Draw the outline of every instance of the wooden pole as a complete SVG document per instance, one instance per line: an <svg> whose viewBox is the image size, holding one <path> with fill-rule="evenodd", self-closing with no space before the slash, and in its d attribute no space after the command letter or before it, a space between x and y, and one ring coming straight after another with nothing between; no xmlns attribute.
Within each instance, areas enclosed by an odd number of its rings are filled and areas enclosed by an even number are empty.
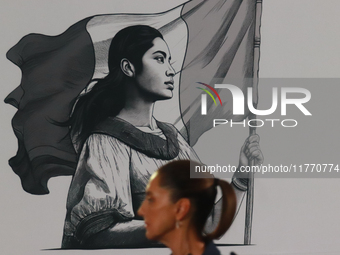
<svg viewBox="0 0 340 255"><path fill-rule="evenodd" d="M248 178L247 196L246 199L246 208L245 225L244 244L246 245L250 245L251 243L251 238L252 222L253 214L254 194L254 173L250 172ZM249 134L249 135L253 135L256 134L256 128L254 128L250 127ZM254 160L250 160L249 165L251 167L255 165L255 164ZM256 116L255 115L251 115L251 116L256 118ZM253 123L252 123L252 125L257 125ZM249 118L250 120L250 115Z"/></svg>
<svg viewBox="0 0 340 255"><path fill-rule="evenodd" d="M257 109L258 97L258 74L259 70L260 50L260 29L261 25L262 5L262 0L256 0L256 12L255 25L254 48L254 69L253 75L254 73L253 80L253 100L254 108ZM254 193L254 173L250 173L249 175L247 192L246 205L245 225L244 244L249 246L251 243L251 239L252 223L253 215ZM256 127L250 127L249 131L249 135L253 135L256 134ZM256 119L256 115L251 114L247 119ZM250 167L254 165L254 160L250 160L252 161L248 163ZM251 125L257 126L253 121Z"/></svg>

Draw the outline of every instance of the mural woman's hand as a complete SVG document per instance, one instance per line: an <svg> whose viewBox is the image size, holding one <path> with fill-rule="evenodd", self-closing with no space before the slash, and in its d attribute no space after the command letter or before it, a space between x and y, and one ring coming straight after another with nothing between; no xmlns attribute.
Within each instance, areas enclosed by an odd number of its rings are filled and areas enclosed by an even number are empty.
<svg viewBox="0 0 340 255"><path fill-rule="evenodd" d="M261 149L259 145L260 138L259 135L255 134L248 137L245 141L241 149L240 154L239 163L239 167L244 166L248 166L250 161L254 159L254 165L258 166L262 164L264 159Z"/></svg>
<svg viewBox="0 0 340 255"><path fill-rule="evenodd" d="M250 160L254 160L254 166L258 166L262 164L264 159L262 152L259 145L260 137L256 134L248 137L245 141L242 147L240 152L239 165L237 170L234 174L232 180L233 185L236 187L235 192L238 198L238 201L240 201L243 195L242 193L247 190L248 182L248 176L249 172L245 167L249 166Z"/></svg>

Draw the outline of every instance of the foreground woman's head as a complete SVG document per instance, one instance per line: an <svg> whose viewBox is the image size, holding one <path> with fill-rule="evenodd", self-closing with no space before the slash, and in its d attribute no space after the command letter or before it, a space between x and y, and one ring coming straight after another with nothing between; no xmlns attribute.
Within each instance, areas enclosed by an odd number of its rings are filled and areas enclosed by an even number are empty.
<svg viewBox="0 0 340 255"><path fill-rule="evenodd" d="M201 164L188 160L172 161L165 165L152 175L146 190L146 197L138 212L145 220L147 238L166 242L173 238L181 231L185 231L190 232L197 236L200 240L205 241L216 239L223 235L230 226L236 210L236 198L232 188L227 182L217 179L212 178L212 175L207 174L204 178L190 178L190 166L193 170L195 166ZM221 218L216 228L212 233L204 234L204 227L213 208L217 191L217 186L220 186L223 195L222 200L223 201Z"/></svg>

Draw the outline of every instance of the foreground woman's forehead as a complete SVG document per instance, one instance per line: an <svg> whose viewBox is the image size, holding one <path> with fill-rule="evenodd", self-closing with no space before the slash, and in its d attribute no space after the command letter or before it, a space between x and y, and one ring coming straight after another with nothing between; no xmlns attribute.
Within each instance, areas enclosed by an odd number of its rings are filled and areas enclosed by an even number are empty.
<svg viewBox="0 0 340 255"><path fill-rule="evenodd" d="M158 172L156 172L152 174L146 187L146 192L147 190L146 194L147 193L149 189L151 184L155 179L158 175Z"/></svg>

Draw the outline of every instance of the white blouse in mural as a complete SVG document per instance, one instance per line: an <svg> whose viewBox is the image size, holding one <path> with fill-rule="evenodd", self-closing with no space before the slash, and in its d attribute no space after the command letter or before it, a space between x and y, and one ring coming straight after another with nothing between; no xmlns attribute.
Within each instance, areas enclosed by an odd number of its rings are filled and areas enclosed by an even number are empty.
<svg viewBox="0 0 340 255"><path fill-rule="evenodd" d="M159 159L150 157L112 136L104 134L92 134L85 143L81 152L76 172L72 181L69 192L67 203L67 209L68 211L65 223L64 235L69 236L75 236L77 232L83 232L78 235L89 236L108 227L106 224L113 224L109 219L105 224L105 219L114 217L119 221L124 221L136 218L136 213L144 197L145 188L152 173L160 167L171 160L188 159L199 161L195 152L177 131L177 138L179 149L178 155L174 158L170 160ZM162 130L158 129L147 133L160 137L165 140ZM86 223L84 229L78 229L82 222ZM94 219L92 223L90 219Z"/></svg>

